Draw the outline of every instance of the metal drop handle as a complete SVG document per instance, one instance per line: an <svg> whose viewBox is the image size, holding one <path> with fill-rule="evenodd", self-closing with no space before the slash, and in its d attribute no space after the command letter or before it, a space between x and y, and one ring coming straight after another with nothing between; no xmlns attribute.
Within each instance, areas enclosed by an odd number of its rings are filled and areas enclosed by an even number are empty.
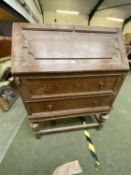
<svg viewBox="0 0 131 175"><path fill-rule="evenodd" d="M99 88L100 90L104 88L104 84L101 80L99 83Z"/></svg>
<svg viewBox="0 0 131 175"><path fill-rule="evenodd" d="M53 107L53 105L49 104L48 107L48 111L51 111Z"/></svg>
<svg viewBox="0 0 131 175"><path fill-rule="evenodd" d="M98 102L96 99L93 103L94 107L95 106L99 103Z"/></svg>

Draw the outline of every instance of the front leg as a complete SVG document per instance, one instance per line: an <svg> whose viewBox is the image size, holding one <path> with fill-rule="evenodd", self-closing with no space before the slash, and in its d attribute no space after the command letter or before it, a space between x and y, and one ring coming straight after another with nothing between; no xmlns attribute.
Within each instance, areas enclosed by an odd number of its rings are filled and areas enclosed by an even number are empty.
<svg viewBox="0 0 131 175"><path fill-rule="evenodd" d="M105 122L107 122L105 121L109 119L109 117L108 113L103 113L105 114L100 114L99 117L99 125L98 129L102 129L104 125Z"/></svg>
<svg viewBox="0 0 131 175"><path fill-rule="evenodd" d="M35 134L37 139L38 139L42 136L39 134L39 130L40 128L39 123L31 123L30 125L32 129Z"/></svg>

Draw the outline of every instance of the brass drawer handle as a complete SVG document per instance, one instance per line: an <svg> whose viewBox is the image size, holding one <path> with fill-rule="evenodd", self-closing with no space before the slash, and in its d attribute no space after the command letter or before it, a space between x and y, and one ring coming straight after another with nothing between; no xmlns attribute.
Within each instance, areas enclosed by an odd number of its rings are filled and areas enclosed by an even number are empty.
<svg viewBox="0 0 131 175"><path fill-rule="evenodd" d="M21 83L20 78L18 77L16 77L15 80L16 85L20 85Z"/></svg>
<svg viewBox="0 0 131 175"><path fill-rule="evenodd" d="M48 111L51 111L53 107L53 105L49 104L48 107Z"/></svg>
<svg viewBox="0 0 131 175"><path fill-rule="evenodd" d="M93 103L94 107L95 106L99 103L98 102L96 99Z"/></svg>
<svg viewBox="0 0 131 175"><path fill-rule="evenodd" d="M104 84L101 80L99 83L99 88L100 90L104 88Z"/></svg>

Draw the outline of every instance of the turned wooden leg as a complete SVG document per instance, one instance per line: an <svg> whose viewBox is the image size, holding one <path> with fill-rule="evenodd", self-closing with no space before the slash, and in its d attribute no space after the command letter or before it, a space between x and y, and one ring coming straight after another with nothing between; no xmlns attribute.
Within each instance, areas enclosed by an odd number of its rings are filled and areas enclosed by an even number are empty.
<svg viewBox="0 0 131 175"><path fill-rule="evenodd" d="M31 123L30 125L32 129L35 134L37 139L38 139L42 136L39 134L39 123Z"/></svg>
<svg viewBox="0 0 131 175"><path fill-rule="evenodd" d="M41 134L37 133L35 133L36 138L39 139L41 138Z"/></svg>
<svg viewBox="0 0 131 175"><path fill-rule="evenodd" d="M100 114L99 119L99 125L98 129L102 129L104 125L105 121L109 119L109 115L107 113L105 114Z"/></svg>
<svg viewBox="0 0 131 175"><path fill-rule="evenodd" d="M35 132L39 131L39 123L31 123L30 125L33 131Z"/></svg>

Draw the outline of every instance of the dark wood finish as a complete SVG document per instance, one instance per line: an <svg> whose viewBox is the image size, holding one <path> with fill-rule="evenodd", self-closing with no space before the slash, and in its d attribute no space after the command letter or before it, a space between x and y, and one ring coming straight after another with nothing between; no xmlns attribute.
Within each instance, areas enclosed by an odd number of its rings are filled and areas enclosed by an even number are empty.
<svg viewBox="0 0 131 175"><path fill-rule="evenodd" d="M97 107L107 107L111 106L113 98L113 96L106 95L96 96L94 94L93 98L92 96L88 97L84 96L80 97L61 98L52 100L45 99L41 101L25 102L29 104L25 104L29 107L30 113L30 114L35 113L42 112L59 111L67 110L72 109L92 108Z"/></svg>
<svg viewBox="0 0 131 175"><path fill-rule="evenodd" d="M92 27L71 26L51 25L22 24L15 24L13 28L14 38L13 42L12 53L13 61L16 63L12 65L12 72L20 74L29 73L34 73L49 72L47 73L56 72L70 72L97 71L106 71L127 70L128 66L125 48L124 49L123 39L120 32L115 29L100 28Z"/></svg>
<svg viewBox="0 0 131 175"><path fill-rule="evenodd" d="M54 129L47 129L35 132L37 133L35 134L41 134L39 135L50 133L55 133L69 131L77 130L91 128L99 127L99 124L97 123L91 123L93 124L80 125L67 127L63 127Z"/></svg>
<svg viewBox="0 0 131 175"><path fill-rule="evenodd" d="M74 130L90 127L102 128L107 116L112 108L113 103L117 95L129 69L121 33L114 29L79 26L49 25L25 24L26 23L19 24L15 23L13 28L12 65L12 72L18 89L21 95L28 114L28 118L32 129L38 138L44 133ZM41 130L39 126L40 123L48 120L54 120L66 118L70 118L90 115L99 114L99 117L96 117L97 123L81 126L76 126L65 128L61 128L53 130Z"/></svg>
<svg viewBox="0 0 131 175"><path fill-rule="evenodd" d="M11 55L11 38L10 37L0 36L0 58L6 57Z"/></svg>
<svg viewBox="0 0 131 175"><path fill-rule="evenodd" d="M116 74L108 74L106 75L81 75L81 76L76 75L72 76L72 75L65 76L63 75L42 77L42 76L24 77L21 79L17 77L15 79L16 84L19 85L21 84L20 88L22 95L23 96L25 100L29 100L53 97L64 96L72 96L77 93L77 95L96 93L98 94L102 92L103 93L112 93L114 89L120 75L121 74L116 75ZM23 84L24 86L21 85Z"/></svg>
<svg viewBox="0 0 131 175"><path fill-rule="evenodd" d="M28 117L29 120L33 122L39 122L53 120L61 119L70 118L82 116L87 116L87 114L91 114L93 115L95 113L101 113L101 114L106 112L110 112L111 108L109 107L95 107L93 108L89 108L75 109L59 111L48 112L40 113L35 113L29 116Z"/></svg>

